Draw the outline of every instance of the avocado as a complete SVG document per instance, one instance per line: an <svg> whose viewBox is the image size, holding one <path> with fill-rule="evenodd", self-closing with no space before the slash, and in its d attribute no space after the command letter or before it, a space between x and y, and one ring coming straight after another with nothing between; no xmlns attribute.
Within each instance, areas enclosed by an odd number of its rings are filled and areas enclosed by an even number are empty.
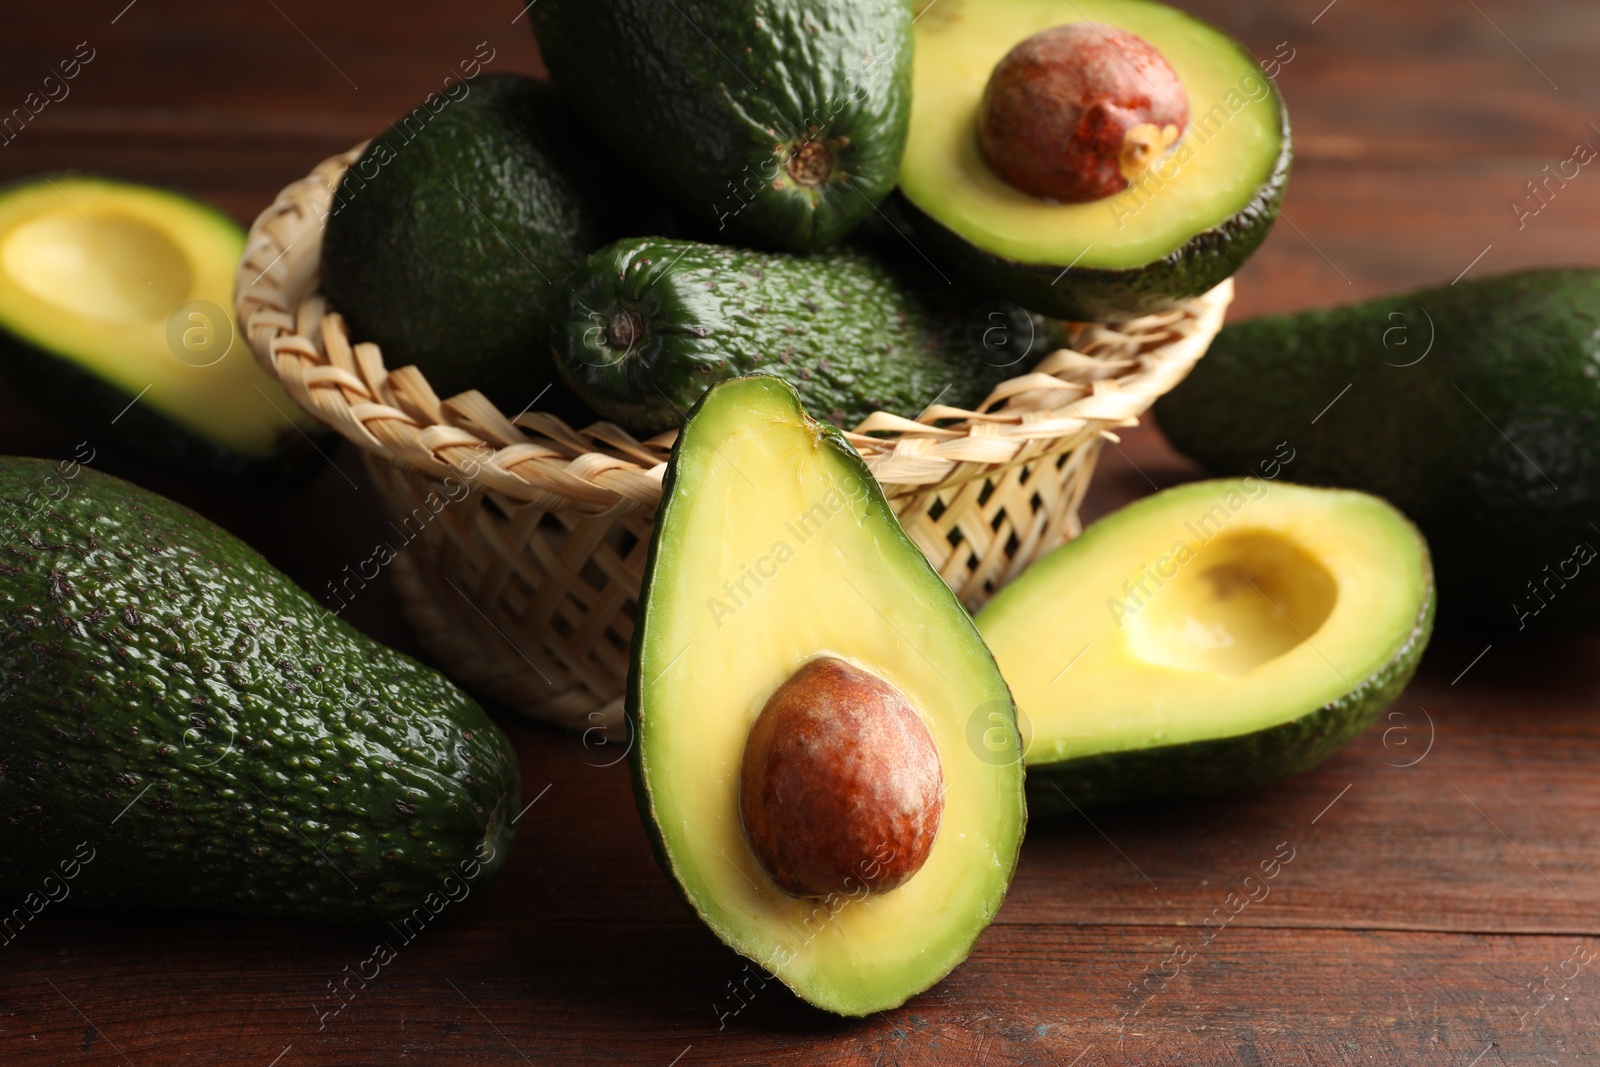
<svg viewBox="0 0 1600 1067"><path fill-rule="evenodd" d="M89 176L58 174L26 179L0 189L0 372L33 401L98 444L192 474L280 488L302 481L323 464L311 439L318 427L256 362L232 315L234 275L246 244L243 230L216 210L169 190Z"/></svg>
<svg viewBox="0 0 1600 1067"><path fill-rule="evenodd" d="M1088 321L1115 321L1165 309L1207 291L1234 273L1267 236L1286 188L1292 150L1287 115L1275 85L1242 46L1211 26L1171 7L1145 0L949 0L929 7L915 25L914 105L899 187L930 253L994 295L1052 316ZM1174 145L1117 193L1082 202L1065 202L1024 192L1001 177L986 159L977 128L990 76L1014 46L1058 25L1093 23L1094 39L1119 29L1136 35L1165 58L1187 92L1187 123ZM1143 98L1150 81L1144 77L1128 79L1135 96Z"/></svg>
<svg viewBox="0 0 1600 1067"><path fill-rule="evenodd" d="M893 190L899 170L910 104L910 14L903 0L682 0L666 6L651 0L542 0L527 12L552 78L599 138L727 241L798 252L823 247L844 236Z"/></svg>
<svg viewBox="0 0 1600 1067"><path fill-rule="evenodd" d="M928 277L908 266L852 248L800 256L653 238L633 238L594 252L573 279L565 321L557 337L556 362L563 379L592 410L643 437L677 426L708 385L752 371L777 375L795 385L811 415L848 430L877 409L914 419L932 403L974 409L998 383L1021 374L1046 354L1066 344L1065 325Z"/></svg>
<svg viewBox="0 0 1600 1067"><path fill-rule="evenodd" d="M70 462L0 458L0 682L0 888L9 902L36 893L58 865L91 854L71 884L72 900L91 907L232 911L338 922L363 922L436 912L464 880L486 884L502 864L512 839L520 786L515 752L479 706L434 671L367 638L330 613L235 537L174 502Z"/></svg>
<svg viewBox="0 0 1600 1067"><path fill-rule="evenodd" d="M1297 450L1297 479L1364 490L1385 497L1413 518L1432 543L1448 620L1517 634L1537 626L1546 634L1600 628L1600 599L1582 587L1600 543L1600 350L1600 270L1535 270L1480 279L1323 310L1271 316L1227 327L1188 379L1156 405L1156 418L1176 447L1219 473L1243 472L1286 440Z"/></svg>
<svg viewBox="0 0 1600 1067"><path fill-rule="evenodd" d="M588 149L552 88L523 75L490 72L435 95L374 140L342 178L332 202L322 248L322 287L332 307L348 320L353 337L379 344L391 369L414 363L441 397L477 388L508 415L521 412L537 399L541 409L569 418L582 418L581 407L564 393L549 362L550 332L564 304L566 279L600 241L600 223L582 195L583 184L576 172Z"/></svg>
<svg viewBox="0 0 1600 1067"><path fill-rule="evenodd" d="M868 469L835 428L807 417L794 390L776 377L758 375L720 382L692 410L668 468L638 612L626 705L636 742L631 753L636 799L661 865L692 910L729 946L755 961L809 1003L842 1015L859 1015L890 1008L932 985L963 960L1000 905L1016 863L1025 820L1019 738L1011 695L964 609L903 530Z"/></svg>
<svg viewBox="0 0 1600 1067"><path fill-rule="evenodd" d="M1380 499L1359 492L1310 488L1253 476L1242 479L1196 482L1149 496L1093 524L1081 537L1051 552L994 597L976 618L1032 732L1026 755L1030 812L1036 815L1070 814L1075 806L1217 794L1266 785L1309 769L1358 735L1397 698L1415 671L1431 633L1435 596L1427 543L1406 518Z"/></svg>

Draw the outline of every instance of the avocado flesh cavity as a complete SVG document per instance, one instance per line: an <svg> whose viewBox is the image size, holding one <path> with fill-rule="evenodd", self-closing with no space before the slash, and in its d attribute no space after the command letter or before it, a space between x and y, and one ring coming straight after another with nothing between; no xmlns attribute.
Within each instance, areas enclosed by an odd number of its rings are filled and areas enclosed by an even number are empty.
<svg viewBox="0 0 1600 1067"><path fill-rule="evenodd" d="M1261 785L1304 771L1357 735L1395 699L1416 668L1430 632L1434 600L1427 544L1404 517L1376 497L1255 479L1195 483L1148 497L1092 525L1079 539L1052 552L995 597L977 618L1033 734L1027 755L1030 804L1035 812L1070 811L1073 805L1224 792Z"/></svg>
<svg viewBox="0 0 1600 1067"><path fill-rule="evenodd" d="M0 886L17 901L85 843L95 856L72 884L72 900L87 906L233 911L337 922L362 922L433 914L466 883L484 887L505 861L517 809L518 769L510 744L477 704L433 670L366 638L328 612L247 546L187 509L122 481L70 464L0 458L0 535L9 547L0 576L0 669L7 696L0 732Z"/></svg>
<svg viewBox="0 0 1600 1067"><path fill-rule="evenodd" d="M892 1007L930 986L962 960L998 908L1014 866L1025 819L1014 710L1004 683L965 612L902 530L863 463L837 432L806 417L793 390L775 377L753 376L716 385L691 414L669 468L640 610L628 704L638 735L633 753L637 798L662 865L691 907L724 942L770 971L806 1001L839 1014L860 1015ZM894 685L921 714L938 753L946 788L941 825L923 867L893 891L803 899L786 893L770 878L746 839L740 816L739 775L747 736L769 698L798 668L820 656L832 656ZM993 750L968 740L973 722L992 732Z"/></svg>
<svg viewBox="0 0 1600 1067"><path fill-rule="evenodd" d="M1010 299L1042 313L1083 320L1121 319L1166 307L1209 290L1234 272L1267 235L1286 184L1290 155L1288 121L1276 88L1244 49L1225 34L1174 8L1142 0L964 0L943 10L936 4L915 26L914 104L900 186L939 255L1001 299ZM1190 120L1171 154L1123 192L1088 203L1064 204L1028 195L1004 182L983 160L975 132L979 104L992 69L1013 46L1043 29L1081 21L1104 23L1135 33L1156 48L1174 68L1188 94Z"/></svg>
<svg viewBox="0 0 1600 1067"><path fill-rule="evenodd" d="M238 226L215 210L166 190L90 177L60 175L20 182L0 191L0 369L30 396L69 423L94 427L97 441L113 438L155 460L202 462L228 473L292 474L307 465L304 431L317 426L260 366L233 321L233 287L245 239Z"/></svg>
<svg viewBox="0 0 1600 1067"><path fill-rule="evenodd" d="M801 251L825 247L851 231L893 190L903 150L910 102L910 14L903 0L680 0L667 6L651 0L541 0L528 13L551 77L601 140L652 179L723 238L766 248Z"/></svg>
<svg viewBox="0 0 1600 1067"><path fill-rule="evenodd" d="M1528 270L1323 310L1264 317L1226 328L1189 378L1155 406L1160 426L1177 448L1219 473L1246 473L1285 440L1296 449L1295 478L1378 493L1413 517L1432 545L1447 619L1510 633L1584 631L1600 628L1600 598L1585 586L1600 538L1600 339L1600 270Z"/></svg>

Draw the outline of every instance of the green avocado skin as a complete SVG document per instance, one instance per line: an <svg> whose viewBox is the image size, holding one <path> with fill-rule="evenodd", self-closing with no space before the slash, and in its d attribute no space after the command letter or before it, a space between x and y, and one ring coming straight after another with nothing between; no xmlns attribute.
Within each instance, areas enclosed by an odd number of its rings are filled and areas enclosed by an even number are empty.
<svg viewBox="0 0 1600 1067"><path fill-rule="evenodd" d="M1010 300L1044 314L1076 321L1113 322L1168 310L1211 289L1236 273L1267 237L1276 219L1288 182L1293 152L1287 115L1284 111L1281 150L1271 173L1241 210L1193 237L1167 255L1135 268L1116 270L1018 262L984 250L946 228L905 199L907 213L931 254L995 297Z"/></svg>
<svg viewBox="0 0 1600 1067"><path fill-rule="evenodd" d="M1432 546L1446 619L1513 633L1591 631L1600 626L1600 597L1584 584L1600 580L1587 566L1600 542L1600 270L1529 270L1329 309L1266 317L1226 328L1186 381L1155 405L1158 424L1176 447L1217 472L1247 472L1285 440L1295 449L1298 481L1360 489L1386 498L1417 522Z"/></svg>
<svg viewBox="0 0 1600 1067"><path fill-rule="evenodd" d="M477 388L505 412L519 412L556 381L549 357L550 331L564 304L566 278L600 242L601 223L585 202L578 171L588 147L552 88L522 75L488 73L457 85L455 98L440 93L391 125L346 172L333 199L322 247L322 286L331 306L348 320L354 339L378 343L390 369L415 363L441 398ZM558 386L540 400L540 409L571 417L581 413Z"/></svg>
<svg viewBox="0 0 1600 1067"><path fill-rule="evenodd" d="M982 402L999 382L1023 373L1042 356L1066 343L1064 325L925 276L909 266L852 247L803 257L656 238L635 238L615 243L594 253L574 279L566 319L557 339L557 363L564 380L595 412L644 437L680 425L688 408L715 382L744 374L769 372L794 385L811 416L847 430L878 409L914 418L932 403L970 408Z"/></svg>
<svg viewBox="0 0 1600 1067"><path fill-rule="evenodd" d="M1237 736L1138 750L1104 753L1053 764L1029 764L1026 786L1030 814L1040 818L1060 817L1096 805L1216 796L1267 786L1305 772L1325 760L1365 731L1400 695L1416 671L1431 635L1436 602L1430 571L1428 592L1410 635L1393 658L1338 699L1306 715L1271 728Z"/></svg>
<svg viewBox="0 0 1600 1067"><path fill-rule="evenodd" d="M514 751L479 706L431 669L366 638L332 615L239 540L186 509L115 478L32 459L0 458L0 891L21 901L74 858L93 855L71 883L71 901L90 907L229 911L337 922L363 922L405 916L472 879L485 885L501 867L510 844L520 785ZM46 496L41 485L67 486Z"/></svg>
<svg viewBox="0 0 1600 1067"><path fill-rule="evenodd" d="M213 440L136 401L136 397L63 356L0 327L0 375L53 418L131 456L204 479L267 492L287 491L306 483L326 465L325 455L337 448L337 436L313 430L308 437L286 427L269 456L251 456ZM235 221L205 204L191 200L193 208L208 213L218 225L240 233ZM0 187L0 198L39 185L49 178L31 177ZM254 359L245 338L235 336L234 358ZM57 177L76 180L85 176L80 172L67 172Z"/></svg>
<svg viewBox="0 0 1600 1067"><path fill-rule="evenodd" d="M910 11L902 0L638 0L540 0L528 14L552 78L602 141L656 182L682 206L718 232L718 239L796 252L821 248L845 235L894 189L904 148L910 105ZM817 184L798 183L788 167L792 152L804 144L826 152L832 168Z"/></svg>
<svg viewBox="0 0 1600 1067"><path fill-rule="evenodd" d="M115 450L174 471L194 475L208 481L272 493L286 492L306 483L327 465L327 456L337 449L339 438L320 429L301 434L288 427L269 456L250 456L213 440L136 401L137 397L50 351L0 329L0 364L6 379L49 415ZM239 358L255 358L246 350ZM234 344L245 347L242 337Z"/></svg>

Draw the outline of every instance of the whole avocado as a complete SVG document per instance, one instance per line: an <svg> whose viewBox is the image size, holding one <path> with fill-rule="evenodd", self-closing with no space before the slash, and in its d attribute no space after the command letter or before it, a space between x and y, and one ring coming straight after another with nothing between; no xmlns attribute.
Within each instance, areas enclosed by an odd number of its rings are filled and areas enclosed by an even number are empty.
<svg viewBox="0 0 1600 1067"><path fill-rule="evenodd" d="M442 397L477 388L506 413L520 412L556 381L549 359L549 334L564 302L566 278L601 241L601 223L585 200L581 167L589 146L550 86L519 74L487 73L434 96L378 136L342 178L333 198L322 248L322 287L333 309L346 316L355 339L379 344L391 369L415 363ZM582 412L557 386L539 402L542 409L577 418Z"/></svg>
<svg viewBox="0 0 1600 1067"><path fill-rule="evenodd" d="M528 14L552 78L601 141L658 183L661 188L725 239L767 248L802 251L824 247L847 233L896 187L910 113L911 14L904 0L683 0L665 5L654 0L541 0Z"/></svg>
<svg viewBox="0 0 1600 1067"><path fill-rule="evenodd" d="M8 900L31 900L66 875L73 903L99 907L221 910L354 923L407 916L450 891L445 879L486 884L498 872L510 847L520 788L515 752L479 706L436 672L365 637L326 610L240 540L179 505L120 480L68 463L3 457L0 468L0 884Z"/></svg>
<svg viewBox="0 0 1600 1067"><path fill-rule="evenodd" d="M1600 627L1600 599L1583 584L1600 580L1589 566L1600 546L1600 269L1524 271L1301 314L1267 316L1226 328L1186 381L1155 405L1158 424L1176 447L1217 472L1251 472L1285 442L1294 449L1297 481L1359 489L1384 497L1407 513L1424 532L1434 552L1443 624L1466 621L1498 630L1587 631Z"/></svg>
<svg viewBox="0 0 1600 1067"><path fill-rule="evenodd" d="M644 437L682 424L686 412L713 383L744 374L772 373L793 385L812 416L848 430L879 409L913 419L933 403L973 409L1003 380L1022 374L1048 352L1067 344L1065 325L939 279L924 267L850 246L804 257L657 238L632 238L602 248L574 275L566 318L556 337L557 368L576 394L597 413Z"/></svg>

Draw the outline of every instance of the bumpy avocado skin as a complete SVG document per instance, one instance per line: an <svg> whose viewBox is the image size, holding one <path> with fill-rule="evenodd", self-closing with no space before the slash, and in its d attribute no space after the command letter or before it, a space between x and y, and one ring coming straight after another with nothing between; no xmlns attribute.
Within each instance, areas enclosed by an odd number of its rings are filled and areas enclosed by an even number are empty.
<svg viewBox="0 0 1600 1067"><path fill-rule="evenodd" d="M681 205L729 240L797 252L824 247L848 233L894 188L903 152L910 107L910 13L903 0L685 0L667 6L652 0L541 0L528 14L552 77L601 140L658 183ZM825 149L831 165L820 184L802 184L788 165L793 150L807 143Z"/></svg>
<svg viewBox="0 0 1600 1067"><path fill-rule="evenodd" d="M713 383L747 373L770 373L791 382L811 416L848 430L878 409L913 418L934 402L969 409L981 403L999 382L1024 373L1042 356L1066 343L1064 325L924 275L907 265L851 248L801 257L651 237L617 242L593 254L574 279L565 324L557 337L557 363L564 380L595 412L644 436L682 424L685 413Z"/></svg>
<svg viewBox="0 0 1600 1067"><path fill-rule="evenodd" d="M70 885L73 903L94 907L220 910L350 923L401 916L451 892L445 878L491 880L509 850L520 785L514 751L478 705L435 672L366 638L328 612L246 545L188 510L118 479L37 460L6 458L0 462L0 886L19 900L70 860L93 854Z"/></svg>
<svg viewBox="0 0 1600 1067"><path fill-rule="evenodd" d="M1039 818L1061 817L1095 805L1216 796L1271 785L1309 770L1358 737L1398 698L1415 673L1431 635L1437 601L1430 571L1426 595L1412 631L1393 658L1341 697L1308 714L1275 727L1238 736L1144 749L1105 753L1052 764L1029 764L1026 784L1030 813Z"/></svg>
<svg viewBox="0 0 1600 1067"><path fill-rule="evenodd" d="M1296 479L1310 483L1357 488L1385 497L1418 522L1433 550L1447 619L1516 632L1590 631L1600 625L1600 600L1585 586L1600 536L1600 270L1536 270L1476 280L1324 310L1265 317L1225 329L1189 378L1156 406L1156 419L1176 447L1217 472L1246 472L1282 440L1296 448Z"/></svg>
<svg viewBox="0 0 1600 1067"><path fill-rule="evenodd" d="M1052 265L1019 262L987 251L942 226L907 200L907 213L933 255L991 294L1044 314L1077 321L1114 322L1163 311L1202 294L1234 275L1266 238L1276 220L1287 186L1293 154L1288 118L1279 103L1283 119L1281 149L1270 174L1243 209L1193 237L1167 255L1135 268L1118 270L1085 268L1064 263Z"/></svg>
<svg viewBox="0 0 1600 1067"><path fill-rule="evenodd" d="M378 343L390 369L416 363L440 397L477 388L509 415L520 411L542 394L540 409L576 419L582 411L560 388L550 364L550 332L564 305L566 278L601 241L602 224L585 200L581 168L590 148L551 87L521 75L490 73L457 85L454 98L440 94L391 125L344 175L330 209L322 252L322 286L332 308L346 316L354 339Z"/></svg>

